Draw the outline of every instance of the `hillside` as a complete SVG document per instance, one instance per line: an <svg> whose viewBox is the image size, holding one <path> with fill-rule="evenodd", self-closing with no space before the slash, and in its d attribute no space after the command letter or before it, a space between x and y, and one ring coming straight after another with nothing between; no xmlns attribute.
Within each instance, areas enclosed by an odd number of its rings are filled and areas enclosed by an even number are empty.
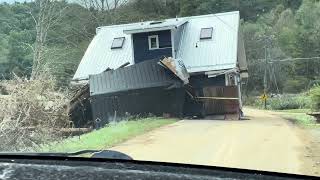
<svg viewBox="0 0 320 180"><path fill-rule="evenodd" d="M232 1L212 0L195 1L183 0L131 0L127 1L114 1L118 4L109 3L105 0L103 6L96 4L86 4L68 3L64 1L55 1L60 10L55 22L50 28L46 36L44 61L58 79L60 86L66 86L73 75L82 56L95 33L95 28L102 25L118 24L146 20L152 20L180 16L187 16L239 10L241 15L242 30L244 34L246 51L249 67L250 78L245 86L247 94L260 94L263 89L264 75L266 69L267 73L266 79L268 92L279 93L296 93L306 90L313 84L319 81L320 62L318 58L313 59L275 62L271 63L273 61L290 58L301 58L318 57L320 53L320 32L314 30L320 27L320 2L316 0L301 0L291 1L287 0L275 1L268 0L248 1L236 0ZM30 76L34 58L33 53L36 37L36 27L33 18L39 15L39 6L36 2L26 3L0 4L0 79L12 79L12 72L20 76ZM265 57L269 63L265 66Z"/></svg>

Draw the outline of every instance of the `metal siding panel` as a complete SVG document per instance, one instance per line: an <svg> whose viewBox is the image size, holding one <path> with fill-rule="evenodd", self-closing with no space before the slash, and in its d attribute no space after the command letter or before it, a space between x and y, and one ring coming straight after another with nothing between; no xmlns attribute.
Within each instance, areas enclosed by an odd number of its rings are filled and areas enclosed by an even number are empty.
<svg viewBox="0 0 320 180"><path fill-rule="evenodd" d="M110 96L106 94L102 94L93 96L92 108L94 109L94 118L100 118L104 125L114 119L113 118L116 110L117 112L117 119L115 120L120 120L126 117L126 112L128 112L132 115L146 115L149 113L160 116L164 113L169 113L177 117L181 116L183 108L185 93L184 88L173 89L169 90L165 90L157 88L147 88L149 89L137 90L128 93L124 93ZM158 96L154 96L155 93Z"/></svg>
<svg viewBox="0 0 320 180"><path fill-rule="evenodd" d="M218 114L220 114L237 113L239 109L239 104L237 100L206 100L205 103L205 111L207 115ZM238 97L237 91L237 87L235 86L208 86L203 88L203 93L205 97Z"/></svg>
<svg viewBox="0 0 320 180"><path fill-rule="evenodd" d="M159 45L160 47L164 45L172 46L171 43L171 34L170 30L165 30L167 31L163 31L151 32L145 33L133 34L133 41L134 57L135 63L138 63L143 61L148 60L159 58L162 56L171 57L172 55L172 48L160 49L149 50L148 36L154 35L158 35L159 39Z"/></svg>
<svg viewBox="0 0 320 180"><path fill-rule="evenodd" d="M111 71L107 71L100 74L90 76L90 87L94 90L91 95L103 94L107 94L121 92L126 92L132 90L138 89L155 87L166 86L173 83L182 86L183 82L177 78L168 71L163 67L157 64L158 60L151 60L149 61L145 61L136 65L123 68ZM145 77L148 76L148 78ZM99 79L99 81L96 80Z"/></svg>
<svg viewBox="0 0 320 180"><path fill-rule="evenodd" d="M83 57L73 78L74 80L79 79L83 79L88 78L89 75L93 74L97 74L102 72L108 68L116 68L127 62L133 63L132 50L131 39L130 35L123 34L123 28L125 27L119 26L114 27L108 27L102 28L99 32L93 39L87 49ZM123 47L120 49L111 49L111 45L114 38L118 37L126 37Z"/></svg>
<svg viewBox="0 0 320 180"><path fill-rule="evenodd" d="M237 12L232 12L228 13L223 13L214 15L200 16L196 18L190 18L188 23L185 24L185 28L182 33L181 44L178 52L177 58L182 60L190 73L195 72L208 71L222 69L228 69L236 67L237 59L237 44L239 13ZM208 27L214 27L213 40L199 40L201 28L205 28ZM196 43L199 46L196 49Z"/></svg>

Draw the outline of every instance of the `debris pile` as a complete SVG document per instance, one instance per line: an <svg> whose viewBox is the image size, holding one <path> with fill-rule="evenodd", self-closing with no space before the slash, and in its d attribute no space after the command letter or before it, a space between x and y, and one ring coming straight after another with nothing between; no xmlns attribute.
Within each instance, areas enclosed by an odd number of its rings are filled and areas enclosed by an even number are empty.
<svg viewBox="0 0 320 180"><path fill-rule="evenodd" d="M91 108L90 99L89 84L85 84L87 85L82 86L76 90L76 91L71 99L68 110L68 115L69 117L72 121L75 128L77 128L84 127L89 128L93 127L94 121L93 123L92 116L92 112Z"/></svg>
<svg viewBox="0 0 320 180"><path fill-rule="evenodd" d="M0 95L0 151L16 151L27 150L31 148L35 148L41 144L50 141L55 140L63 134L63 130L71 126L66 110L69 101L65 93L55 89L56 88L54 79L49 76L45 75L37 79L31 80L15 77L15 79L1 82L3 90L5 88L6 95Z"/></svg>

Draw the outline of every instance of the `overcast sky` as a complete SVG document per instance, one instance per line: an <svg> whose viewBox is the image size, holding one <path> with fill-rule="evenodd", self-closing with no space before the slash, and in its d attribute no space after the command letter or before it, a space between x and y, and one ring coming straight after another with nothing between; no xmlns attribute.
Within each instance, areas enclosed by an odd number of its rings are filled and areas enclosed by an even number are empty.
<svg viewBox="0 0 320 180"><path fill-rule="evenodd" d="M33 0L0 0L0 3L7 2L8 3L21 2L26 2L24 1L29 2Z"/></svg>

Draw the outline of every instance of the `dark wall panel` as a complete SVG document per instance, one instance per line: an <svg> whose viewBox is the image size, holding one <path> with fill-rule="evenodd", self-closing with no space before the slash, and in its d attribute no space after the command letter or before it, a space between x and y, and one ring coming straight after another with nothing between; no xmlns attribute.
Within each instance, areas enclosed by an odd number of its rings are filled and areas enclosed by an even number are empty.
<svg viewBox="0 0 320 180"><path fill-rule="evenodd" d="M171 34L170 30L167 30L163 31L151 32L145 33L141 33L133 34L133 38L134 54L135 63L138 63L143 61L148 60L159 58L163 56L170 57L172 57L172 49ZM158 35L159 39L159 47L162 49L149 50L148 37L148 36L152 36L150 35ZM165 47L167 48L162 48Z"/></svg>
<svg viewBox="0 0 320 180"><path fill-rule="evenodd" d="M209 79L206 75L202 74L203 75L194 75L190 77L190 84L195 88L201 88L207 86L225 86L225 75L221 75L216 77L210 78Z"/></svg>
<svg viewBox="0 0 320 180"><path fill-rule="evenodd" d="M114 95L98 95L92 96L92 102L93 118L95 121L98 120L100 125L104 125L111 121L115 120L118 121L131 115L138 115L145 116L151 114L158 116L162 116L164 112L173 116L178 117L182 117L182 114L184 102L185 92L183 88L177 88L169 90L163 87L161 88L152 88L137 90L130 91L125 93L121 93Z"/></svg>

